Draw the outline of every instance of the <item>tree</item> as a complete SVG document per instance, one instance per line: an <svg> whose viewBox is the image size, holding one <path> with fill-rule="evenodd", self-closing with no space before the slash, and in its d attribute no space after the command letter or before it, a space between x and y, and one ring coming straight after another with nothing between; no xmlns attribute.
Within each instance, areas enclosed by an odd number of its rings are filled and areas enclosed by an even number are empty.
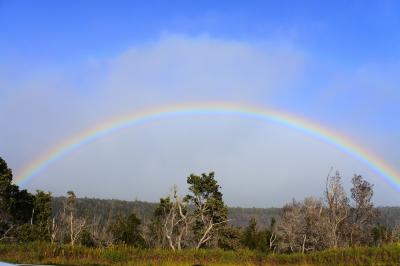
<svg viewBox="0 0 400 266"><path fill-rule="evenodd" d="M37 190L36 194L34 197L34 207L32 213L31 221L31 225L36 225L38 234L35 240L48 240L51 238L48 230L51 225L51 213L52 215L51 201L52 199L50 191L49 193L42 192L44 191Z"/></svg>
<svg viewBox="0 0 400 266"><path fill-rule="evenodd" d="M33 205L30 218L29 223L25 223L18 226L14 231L14 235L16 239L20 242L41 241L46 241L50 240L50 233L48 229L49 224L51 215L51 193L45 193L42 191L37 191L36 195L32 196L33 198Z"/></svg>
<svg viewBox="0 0 400 266"><path fill-rule="evenodd" d="M6 162L0 157L0 220L1 218L0 225L0 232L3 236L9 229L9 228L13 226L13 221L11 213L11 202L12 180L12 171L8 167Z"/></svg>
<svg viewBox="0 0 400 266"><path fill-rule="evenodd" d="M126 217L122 217L118 218L116 222L110 226L110 230L113 236L115 243L124 244L133 246L138 247L146 247L145 242L142 233L140 225L141 225L141 221L137 216L133 213Z"/></svg>
<svg viewBox="0 0 400 266"><path fill-rule="evenodd" d="M351 209L351 221L350 244L353 245L367 244L371 244L373 240L372 234L372 230L374 225L374 220L378 215L377 211L374 207L372 200L373 192L373 185L368 182L360 175L354 175L352 179L351 197L354 203Z"/></svg>
<svg viewBox="0 0 400 266"><path fill-rule="evenodd" d="M88 247L95 247L96 245L96 243L90 231L86 229L84 229L80 235L79 241L81 245Z"/></svg>
<svg viewBox="0 0 400 266"><path fill-rule="evenodd" d="M34 197L26 190L20 190L17 185L12 184L12 180L13 176L10 168L8 168L7 163L0 156L0 240L10 239L13 231L17 230L17 227L29 222L31 218L34 202Z"/></svg>
<svg viewBox="0 0 400 266"><path fill-rule="evenodd" d="M187 200L179 196L177 190L177 186L173 186L171 195L165 198L161 198L159 204L155 210L151 225L152 230L154 230L150 235L153 243L160 246L165 246L167 241L169 247L173 250L181 250L184 244L188 245L187 237L189 236L191 226L193 222L193 214L189 212L187 205Z"/></svg>
<svg viewBox="0 0 400 266"><path fill-rule="evenodd" d="M281 251L300 252L305 252L324 249L328 245L326 240L327 234L330 230L329 223L323 203L320 200L312 198L307 198L300 202L294 201L290 204L285 205L282 211L277 233L280 240L279 247Z"/></svg>
<svg viewBox="0 0 400 266"><path fill-rule="evenodd" d="M400 243L400 223L397 223L393 228L391 231L391 238L394 243Z"/></svg>
<svg viewBox="0 0 400 266"><path fill-rule="evenodd" d="M219 232L218 244L218 248L220 248L226 250L236 250L240 248L241 246L240 239L241 241L241 231L239 228L231 226L227 226L222 228L221 228Z"/></svg>
<svg viewBox="0 0 400 266"><path fill-rule="evenodd" d="M329 230L329 226L328 218L326 212L326 208L324 208L323 203L320 199L317 199L310 197L303 199L302 206L302 211L304 218L304 235L302 247L302 252L311 251L321 250L327 248L328 246L326 242L326 235Z"/></svg>
<svg viewBox="0 0 400 266"><path fill-rule="evenodd" d="M172 196L168 198L169 205L165 210L164 231L165 235L168 240L169 245L173 250L178 249L178 250L182 249L182 244L184 240L189 234L189 229L193 222L193 215L188 211L187 204L187 200L184 199L178 196L177 192L177 188L178 187L174 186Z"/></svg>
<svg viewBox="0 0 400 266"><path fill-rule="evenodd" d="M189 190L191 193L186 196L185 200L191 203L194 207L195 222L193 228L194 238L196 243L195 248L198 249L201 247L212 246L217 246L218 231L225 227L227 222L227 208L224 203L222 198L222 194L220 191L220 187L214 176L214 172L210 172L208 175L204 173L199 176L192 174L187 178L187 182L189 185Z"/></svg>
<svg viewBox="0 0 400 266"><path fill-rule="evenodd" d="M161 198L153 213L150 224L148 226L148 232L149 242L152 247L157 248L167 247L166 243L165 228L165 220L169 211L171 206L169 197Z"/></svg>
<svg viewBox="0 0 400 266"><path fill-rule="evenodd" d="M252 250L259 250L265 252L272 250L273 250L273 246L274 238L271 231L267 229L260 230L257 225L257 221L253 216L249 221L249 222L248 226L244 229L242 236L241 242L243 246L248 248Z"/></svg>
<svg viewBox="0 0 400 266"><path fill-rule="evenodd" d="M249 223L247 227L244 230L242 238L242 245L248 248L253 250L257 248L259 243L258 244L259 238L259 234L257 226L257 222L255 218L253 216L249 221Z"/></svg>
<svg viewBox="0 0 400 266"><path fill-rule="evenodd" d="M84 218L78 217L76 214L76 207L77 201L75 193L72 191L68 191L67 194L68 195L64 202L64 211L62 215L62 219L64 223L68 229L68 231L67 235L69 235L70 242L71 246L74 246L76 242L85 228L86 224L86 219Z"/></svg>
<svg viewBox="0 0 400 266"><path fill-rule="evenodd" d="M273 252L275 252L276 246L277 232L276 219L274 218L272 218L270 224L270 235L268 243L269 250Z"/></svg>
<svg viewBox="0 0 400 266"><path fill-rule="evenodd" d="M391 231L385 226L378 224L374 227L373 227L371 231L372 231L373 244L378 247L383 245L391 243L393 241Z"/></svg>
<svg viewBox="0 0 400 266"><path fill-rule="evenodd" d="M302 207L300 203L293 200L292 203L286 205L282 208L280 216L280 221L278 225L278 229L277 233L280 240L279 246L279 250L286 252L302 252L303 243L305 238L305 223L304 216L302 212Z"/></svg>
<svg viewBox="0 0 400 266"><path fill-rule="evenodd" d="M338 171L332 176L328 175L326 182L325 198L327 205L327 213L329 229L327 233L326 238L328 242L328 246L332 248L337 248L341 243L340 241L343 239L344 235L343 231L345 222L348 217L349 213L349 201L346 194L341 182L341 177Z"/></svg>

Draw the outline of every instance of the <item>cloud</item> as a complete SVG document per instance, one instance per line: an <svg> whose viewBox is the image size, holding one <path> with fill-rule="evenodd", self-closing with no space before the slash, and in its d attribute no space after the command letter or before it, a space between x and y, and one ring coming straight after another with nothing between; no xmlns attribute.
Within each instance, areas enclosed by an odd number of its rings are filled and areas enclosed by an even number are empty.
<svg viewBox="0 0 400 266"><path fill-rule="evenodd" d="M215 39L205 35L197 37L164 34L158 41L134 46L121 53L110 58L93 58L82 64L40 67L33 69L28 74L25 70L18 74L13 74L2 91L0 122L8 125L1 147L7 147L6 151L17 169L39 153L56 144L69 136L111 117L146 107L182 102L201 101L232 101L265 102L280 90L286 89L301 74L304 60L301 53L289 48L277 48L272 44L264 45ZM12 69L17 69L15 61Z"/></svg>
<svg viewBox="0 0 400 266"><path fill-rule="evenodd" d="M242 102L273 106L283 98L297 95L309 63L305 52L285 42L274 42L254 43L216 39L206 35L192 37L167 34L154 42L136 45L119 54L109 58L93 58L78 66L42 69L23 76L20 81L11 80L6 93L7 98L0 99L0 123L8 126L0 132L0 146L5 158L16 171L54 145L83 130L109 118L147 107L178 103L209 101L225 101ZM232 205L253 206L265 206L280 205L294 196L300 198L310 194L319 196L327 170L333 165L350 177L354 171L374 176L365 166L334 148L295 131L278 125L235 118L205 116L189 118L172 118L132 128L97 141L74 152L52 165L48 170L28 184L29 189L43 188L62 194L71 188L81 195L130 199L156 200L165 194L175 182L183 189L186 175L214 170L220 179L227 202ZM379 202L390 202L394 197L387 193ZM388 188L381 184L378 189Z"/></svg>
<svg viewBox="0 0 400 266"><path fill-rule="evenodd" d="M174 102L201 101L253 101L263 102L280 90L288 89L302 72L305 57L298 51L287 49L246 43L214 39L207 36L193 37L188 37L176 35L166 35L157 42L131 48L109 62L108 76L104 81L104 88L105 98L120 105L122 109L145 105Z"/></svg>

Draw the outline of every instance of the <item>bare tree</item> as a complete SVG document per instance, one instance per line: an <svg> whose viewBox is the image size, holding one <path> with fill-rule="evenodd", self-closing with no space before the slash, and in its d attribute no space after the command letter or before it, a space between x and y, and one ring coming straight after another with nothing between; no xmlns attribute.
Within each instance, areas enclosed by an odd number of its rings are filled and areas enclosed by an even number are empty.
<svg viewBox="0 0 400 266"><path fill-rule="evenodd" d="M354 204L351 209L350 232L350 245L359 244L371 244L373 240L371 232L373 227L374 221L378 214L377 210L375 209L372 201L373 191L373 185L363 179L363 177L359 175L355 175L352 179L351 198L354 200Z"/></svg>
<svg viewBox="0 0 400 266"><path fill-rule="evenodd" d="M217 228L220 225L225 224L230 220L226 219L218 222L214 221L214 217L210 216L212 215L207 215L208 211L208 207L206 203L202 203L204 204L199 205L197 210L197 214L201 219L201 221L203 226L200 239L198 240L195 248L198 249L204 244L211 240L214 235L213 234L213 229Z"/></svg>
<svg viewBox="0 0 400 266"><path fill-rule="evenodd" d="M107 247L112 245L113 243L113 238L111 233L108 229L110 228L111 220L109 219L104 223L106 224L101 224L101 216L95 216L93 217L92 218L91 223L86 225L86 228L90 234L91 237L94 242L95 246L103 246Z"/></svg>
<svg viewBox="0 0 400 266"><path fill-rule="evenodd" d="M58 239L60 234L61 234L61 228L59 223L57 223L56 218L57 217L53 217L50 223L49 222L47 226L49 237L50 235L50 240L53 245L57 240Z"/></svg>
<svg viewBox="0 0 400 266"><path fill-rule="evenodd" d="M272 250L274 253L276 248L276 243L275 243L277 239L277 227L275 218L272 218L271 221L270 226L270 230L271 234L269 240L269 250Z"/></svg>
<svg viewBox="0 0 400 266"><path fill-rule="evenodd" d="M169 247L173 250L178 250L182 249L182 245L189 233L189 227L193 222L193 215L188 212L187 203L182 197L178 196L177 190L177 186L175 185L172 190L171 196L166 199L162 207L164 214L164 219L163 223L164 233L165 236L168 241Z"/></svg>
<svg viewBox="0 0 400 266"><path fill-rule="evenodd" d="M64 211L61 216L64 224L66 225L66 228L68 228L67 233L69 235L70 241L71 246L74 246L79 237L86 225L86 218L76 217L75 212L76 214L76 197L74 192L73 191L69 191L67 192L68 196L64 202Z"/></svg>
<svg viewBox="0 0 400 266"><path fill-rule="evenodd" d="M326 181L325 199L327 204L327 214L329 229L327 233L327 239L329 247L336 248L339 246L339 242L342 235L341 228L345 221L348 217L349 213L349 201L346 194L341 182L341 177L338 171L334 176L328 175Z"/></svg>
<svg viewBox="0 0 400 266"><path fill-rule="evenodd" d="M278 225L278 229L277 233L280 239L279 249L283 251L298 252L302 250L305 233L305 223L303 214L301 208L302 208L300 203L293 200L291 204L286 204L282 209L280 217L280 221Z"/></svg>
<svg viewBox="0 0 400 266"><path fill-rule="evenodd" d="M323 204L322 200L309 197L304 200L302 204L302 210L304 218L304 240L302 250L302 252L319 250L323 249L327 247L326 242L326 234L328 230L327 221L326 209Z"/></svg>
<svg viewBox="0 0 400 266"><path fill-rule="evenodd" d="M391 231L391 238L394 243L400 243L400 223L397 223L393 228Z"/></svg>
<svg viewBox="0 0 400 266"><path fill-rule="evenodd" d="M291 204L288 204L283 207L277 233L280 239L279 248L280 250L294 252L299 252L304 253L310 251L323 249L326 245L327 219L325 210L322 201L314 198L307 198L302 202L296 202L294 199Z"/></svg>

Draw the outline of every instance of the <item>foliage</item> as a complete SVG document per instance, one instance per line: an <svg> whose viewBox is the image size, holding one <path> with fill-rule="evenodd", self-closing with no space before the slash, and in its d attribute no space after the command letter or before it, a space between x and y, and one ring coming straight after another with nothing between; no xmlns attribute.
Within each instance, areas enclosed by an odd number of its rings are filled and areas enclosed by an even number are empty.
<svg viewBox="0 0 400 266"><path fill-rule="evenodd" d="M36 195L33 195L26 190L20 190L18 186L12 183L12 171L8 167L5 161L0 156L0 239L4 241L18 241L22 242L40 240L49 240L47 227L51 212L50 201L51 203L51 194L38 191Z"/></svg>
<svg viewBox="0 0 400 266"><path fill-rule="evenodd" d="M149 239L148 240L150 245L155 248L161 248L166 247L166 241L164 233L165 227L165 223L166 213L169 212L171 206L171 202L169 197L165 197L167 198L161 198L159 203L155 209L154 210L148 230L148 235Z"/></svg>
<svg viewBox="0 0 400 266"><path fill-rule="evenodd" d="M46 193L42 191L38 190L34 198L34 206L32 219L32 223L36 225L37 229L37 235L35 240L48 241L50 238L50 233L49 228L51 213L52 215L51 202L52 198L51 193Z"/></svg>
<svg viewBox="0 0 400 266"><path fill-rule="evenodd" d="M242 247L240 242L241 236L241 232L240 228L231 226L227 226L222 228L219 232L218 247L224 250L237 250L241 248Z"/></svg>
<svg viewBox="0 0 400 266"><path fill-rule="evenodd" d="M126 263L128 258L141 263L143 258L152 260L179 259L178 255L189 256L188 261L193 261L191 256L200 262L269 263L331 263L335 260L347 262L349 258L351 263L367 265L375 260L386 262L386 258L394 258L395 246L389 244L400 243L400 224L389 223L386 219L394 219L388 215L392 208L381 208L382 217L372 203L373 185L358 175L353 176L350 198L342 186L342 178L338 172L326 178L326 187L322 199L306 198L301 201L293 201L280 209L272 209L273 215L263 217L264 224L259 224L255 217L250 219L246 228L233 227L228 218L228 209L224 202L220 187L213 172L199 175L191 174L187 179L189 193L182 197L178 195L176 185L170 195L160 199L159 204L89 199L78 199L73 191L69 191L66 197L53 199L51 194L38 190L34 195L12 183L12 172L4 160L0 157L0 241L10 243L18 243L32 254L31 261L42 261L50 256L50 262L57 264L64 263L60 256L67 254L77 258L84 255L88 262L111 264ZM249 217L250 213L261 213L262 209L253 209L245 215L239 216L244 209L233 208L234 217ZM2 245L3 254L10 254L9 250ZM168 248L173 249L177 255L169 255ZM266 220L270 222L269 227L265 225ZM373 246L383 247L375 250ZM146 251L145 246L153 249ZM44 242L49 242L56 245L49 245ZM381 224L379 218L386 222ZM354 252L354 257L348 252ZM225 256L230 258L225 262ZM63 245L69 243L69 247Z"/></svg>
<svg viewBox="0 0 400 266"><path fill-rule="evenodd" d="M33 196L25 190L20 190L17 185L12 184L12 179L13 177L11 169L9 169L6 162L0 157L0 216L1 222L0 233L3 234L11 227L13 227L25 223L29 221L31 217L33 206Z"/></svg>
<svg viewBox="0 0 400 266"><path fill-rule="evenodd" d="M272 234L271 230L265 229L261 230L259 229L257 224L257 220L253 217L254 218L251 218L248 225L243 231L241 241L243 247L246 247L252 250L257 250L265 252L269 252L273 246L270 242L271 240Z"/></svg>
<svg viewBox="0 0 400 266"><path fill-rule="evenodd" d="M194 214L196 217L193 228L193 232L197 243L196 248L203 247L209 247L213 245L215 246L218 238L218 231L227 225L227 208L222 198L222 194L220 191L220 187L214 176L214 172L207 174L204 173L199 176L192 174L186 179L189 186L189 190L191 193L186 196L186 200L194 206L195 210Z"/></svg>
<svg viewBox="0 0 400 266"><path fill-rule="evenodd" d="M259 240L257 224L256 218L252 217L249 222L249 224L244 230L241 243L242 241L243 246L253 250L257 248Z"/></svg>
<svg viewBox="0 0 400 266"><path fill-rule="evenodd" d="M140 226L141 222L139 218L133 213L126 217L120 217L115 223L110 226L110 230L113 236L115 243L119 244L123 244L130 245L136 247L145 247L145 242L141 230Z"/></svg>
<svg viewBox="0 0 400 266"><path fill-rule="evenodd" d="M84 229L80 235L79 241L81 245L88 247L95 247L96 245L96 243L94 239L93 238L92 234L86 229Z"/></svg>

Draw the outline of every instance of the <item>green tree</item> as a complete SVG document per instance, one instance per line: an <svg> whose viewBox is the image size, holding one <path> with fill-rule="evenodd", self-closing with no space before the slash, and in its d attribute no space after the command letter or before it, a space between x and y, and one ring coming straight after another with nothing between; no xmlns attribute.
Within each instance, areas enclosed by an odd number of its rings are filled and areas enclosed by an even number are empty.
<svg viewBox="0 0 400 266"><path fill-rule="evenodd" d="M12 219L11 214L11 201L12 181L12 172L10 168L8 168L7 164L0 156L0 209L1 229L1 233L5 233L4 232L10 225Z"/></svg>
<svg viewBox="0 0 400 266"><path fill-rule="evenodd" d="M227 208L223 201L223 196L220 191L220 187L214 176L214 172L210 172L208 175L204 173L199 176L192 174L187 178L187 182L189 185L190 194L186 196L186 200L190 202L195 208L194 214L196 218L193 228L193 232L195 237L196 248L204 247L217 246L218 231L225 227L227 222Z"/></svg>
<svg viewBox="0 0 400 266"><path fill-rule="evenodd" d="M258 245L258 233L257 222L255 218L253 216L249 221L249 223L247 227L244 230L242 238L242 241L241 241L243 245L244 246L250 249L256 249Z"/></svg>
<svg viewBox="0 0 400 266"><path fill-rule="evenodd" d="M34 206L31 224L35 225L39 234L37 235L37 239L49 241L50 237L49 232L50 221L52 213L51 201L52 199L51 193L46 193L38 189L34 198Z"/></svg>
<svg viewBox="0 0 400 266"><path fill-rule="evenodd" d="M381 246L389 243L392 241L391 234L390 230L385 226L378 224L372 229L372 232L373 242L375 246Z"/></svg>
<svg viewBox="0 0 400 266"><path fill-rule="evenodd" d="M0 156L0 239L4 240L19 226L25 223L28 223L32 216L32 212L34 203L34 197L26 190L20 190L17 185L12 184L12 180L13 176L10 168L8 168L7 163Z"/></svg>
<svg viewBox="0 0 400 266"><path fill-rule="evenodd" d="M16 227L13 233L14 237L20 242L45 241L49 241L50 239L49 223L51 214L51 193L45 193L42 191L37 191L37 194L33 198L33 207L31 217L29 223L25 223L20 225Z"/></svg>
<svg viewBox="0 0 400 266"><path fill-rule="evenodd" d="M236 250L240 248L241 246L241 241L240 243L241 237L241 231L239 228L231 226L226 226L219 231L218 246L220 248L226 250Z"/></svg>
<svg viewBox="0 0 400 266"><path fill-rule="evenodd" d="M148 232L149 240L151 246L156 248L165 247L166 245L165 228L165 220L170 210L171 206L171 201L169 196L165 198L161 198L159 203L154 210L152 218L148 228Z"/></svg>
<svg viewBox="0 0 400 266"><path fill-rule="evenodd" d="M80 244L87 247L95 247L96 245L95 240L93 238L92 234L86 229L84 229L80 235L79 240Z"/></svg>
<svg viewBox="0 0 400 266"><path fill-rule="evenodd" d="M113 236L114 242L118 244L124 244L133 246L138 247L145 247L146 245L145 241L143 237L142 232L140 225L141 225L141 221L133 212L131 215L122 218L118 218L116 222L110 226L110 231Z"/></svg>
<svg viewBox="0 0 400 266"><path fill-rule="evenodd" d="M252 250L268 251L272 248L270 243L271 235L272 237L271 231L267 229L261 230L258 228L256 219L253 216L249 221L248 225L244 230L241 240L242 245ZM276 221L271 221L271 228L275 222Z"/></svg>

